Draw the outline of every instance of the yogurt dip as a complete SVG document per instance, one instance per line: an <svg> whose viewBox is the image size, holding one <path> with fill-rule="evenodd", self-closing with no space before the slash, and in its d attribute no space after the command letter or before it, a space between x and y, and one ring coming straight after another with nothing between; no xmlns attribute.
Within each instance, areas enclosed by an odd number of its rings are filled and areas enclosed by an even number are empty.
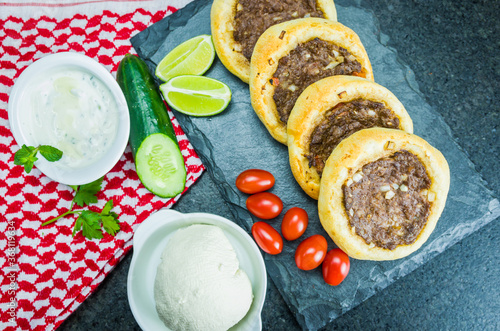
<svg viewBox="0 0 500 331"><path fill-rule="evenodd" d="M109 88L98 78L90 72L82 68L72 67L62 67L38 75L31 80L20 102L20 107L25 109L27 115L22 118L20 123L27 135L31 145L51 145L63 151L63 157L56 163L58 167L77 169L91 165L103 157L110 149L116 137L119 123L118 106Z"/></svg>
<svg viewBox="0 0 500 331"><path fill-rule="evenodd" d="M238 323L247 313L253 301L252 286L247 274L240 268L237 256L230 242L220 228L214 225L194 224L176 231L167 244L161 256L161 262L158 267L154 287L154 294L158 316L170 330L226 330Z"/></svg>

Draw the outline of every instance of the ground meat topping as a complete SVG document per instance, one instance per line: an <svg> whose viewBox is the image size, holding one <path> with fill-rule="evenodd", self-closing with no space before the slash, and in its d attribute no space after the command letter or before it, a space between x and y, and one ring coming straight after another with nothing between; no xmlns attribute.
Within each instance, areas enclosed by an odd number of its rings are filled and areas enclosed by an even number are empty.
<svg viewBox="0 0 500 331"><path fill-rule="evenodd" d="M336 75L351 75L361 73L362 67L360 63L345 49L326 41L316 38L299 45L286 56L280 59L273 79L277 84L273 98L275 102L280 119L283 123L287 123L289 115L297 99L306 87L319 80L326 77Z"/></svg>
<svg viewBox="0 0 500 331"><path fill-rule="evenodd" d="M431 183L424 166L415 155L405 150L401 150L392 155L364 165L361 171L356 172L343 186L344 204L352 231L363 238L367 244L391 250L400 245L408 245L414 243L427 221L429 214L431 194L428 190Z"/></svg>
<svg viewBox="0 0 500 331"><path fill-rule="evenodd" d="M239 0L236 6L235 24L233 34L234 40L240 44L242 53L250 61L255 44L262 33L268 28L273 25L294 19L308 17L319 17L324 18L322 11L317 8L316 0Z"/></svg>
<svg viewBox="0 0 500 331"><path fill-rule="evenodd" d="M344 103L340 103L325 113L323 119L314 130L310 138L309 153L305 155L308 158L310 167L314 166L320 177L327 159L333 150L341 141L359 130L374 127L399 128L399 119L389 108L388 110L383 103L360 99Z"/></svg>

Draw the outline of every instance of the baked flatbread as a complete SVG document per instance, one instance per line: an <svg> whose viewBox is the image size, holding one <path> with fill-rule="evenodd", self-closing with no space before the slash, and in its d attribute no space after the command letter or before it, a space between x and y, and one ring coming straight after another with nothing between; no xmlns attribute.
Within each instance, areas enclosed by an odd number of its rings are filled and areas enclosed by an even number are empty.
<svg viewBox="0 0 500 331"><path fill-rule="evenodd" d="M317 16L336 21L337 17L335 6L333 0L239 0L214 0L211 9L211 28L214 45L219 58L227 69L247 84L249 80L250 62L253 46L260 35L272 24L277 24L288 20L310 16ZM317 8L312 8L315 3Z"/></svg>
<svg viewBox="0 0 500 331"><path fill-rule="evenodd" d="M342 141L332 153L327 162L322 176L318 206L320 221L337 246L353 258L369 260L390 260L402 258L417 250L430 236L444 208L449 188L450 180L449 167L443 155L420 137L400 130L377 128L360 130Z"/></svg>
<svg viewBox="0 0 500 331"><path fill-rule="evenodd" d="M412 120L399 100L386 88L372 81L357 77L340 75L327 77L308 86L298 98L288 120L287 126L288 146L290 164L294 177L307 194L313 198L318 200L319 193L321 172L329 155L341 140L362 129L373 127L382 127L400 129L413 134L413 127Z"/></svg>
<svg viewBox="0 0 500 331"><path fill-rule="evenodd" d="M274 138L283 144L287 144L286 129L286 123L291 110L297 98L307 85L325 77L335 75L354 75L373 80L372 68L367 54L358 36L350 29L340 23L318 18L305 18L286 22L272 26L260 37L255 47L251 61L250 76L250 95L253 108L260 119Z"/></svg>

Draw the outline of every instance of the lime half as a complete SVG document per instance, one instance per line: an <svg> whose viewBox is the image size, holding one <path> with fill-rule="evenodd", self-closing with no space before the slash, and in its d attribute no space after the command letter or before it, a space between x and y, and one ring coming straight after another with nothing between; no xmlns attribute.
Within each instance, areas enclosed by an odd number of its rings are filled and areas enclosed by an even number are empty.
<svg viewBox="0 0 500 331"><path fill-rule="evenodd" d="M163 58L156 68L155 75L160 79L166 82L171 78L182 75L201 75L207 71L213 62L215 55L214 46L210 35L200 35L182 43L176 47Z"/></svg>
<svg viewBox="0 0 500 331"><path fill-rule="evenodd" d="M227 106L231 99L231 90L227 85L217 80L204 76L185 75L175 77L159 87L167 103L172 107L178 111L185 114L195 116L209 116L217 114L223 111Z"/></svg>

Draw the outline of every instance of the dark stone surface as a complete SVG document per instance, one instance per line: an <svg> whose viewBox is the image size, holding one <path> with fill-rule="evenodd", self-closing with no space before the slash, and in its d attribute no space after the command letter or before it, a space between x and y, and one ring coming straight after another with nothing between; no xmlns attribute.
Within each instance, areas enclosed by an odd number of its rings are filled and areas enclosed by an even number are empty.
<svg viewBox="0 0 500 331"><path fill-rule="evenodd" d="M460 144L497 197L500 191L498 126L500 113L499 99L500 89L500 57L497 53L500 48L500 1L423 1L371 0L361 2L361 6L373 10L380 23L381 32L389 37L388 45L394 48L415 73L416 79L429 104L442 115ZM326 329L359 329L478 330L500 330L500 225L496 220L453 246L424 265L334 321ZM60 330L139 330L128 305L126 283L131 254L128 254L90 297L61 325ZM182 212L206 211L229 217L229 210L223 203L217 203L219 194L209 176L204 175L173 208ZM262 316L264 330L297 330L299 326L274 286L270 284ZM206 199L207 195L215 199Z"/></svg>

